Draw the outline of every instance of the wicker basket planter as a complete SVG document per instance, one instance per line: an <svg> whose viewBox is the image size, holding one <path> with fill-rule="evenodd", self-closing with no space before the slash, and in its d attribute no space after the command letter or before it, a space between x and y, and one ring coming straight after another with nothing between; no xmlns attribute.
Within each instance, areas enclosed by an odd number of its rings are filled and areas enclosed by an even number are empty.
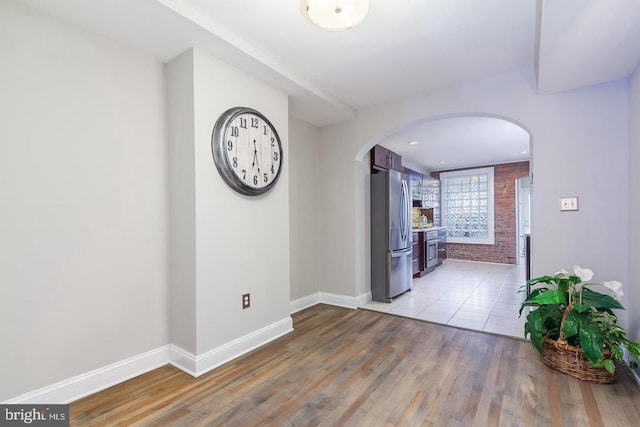
<svg viewBox="0 0 640 427"><path fill-rule="evenodd" d="M548 338L544 338L543 347L543 363L556 370L563 373L588 382L604 384L612 383L616 381L616 376L605 369L601 367L595 367L585 356L582 349L569 345L566 341L554 340ZM611 356L609 352L605 350L605 358L610 358Z"/></svg>
<svg viewBox="0 0 640 427"><path fill-rule="evenodd" d="M625 330L617 324L617 317L612 310L625 308L619 301L623 294L621 290L622 284L614 280L600 283L588 281L593 277L593 271L574 265L574 275L563 270L551 276L547 275L528 280L526 286L527 295L520 307L520 314L527 309L527 319L524 325L525 337L529 336L533 347L542 354L543 363L553 369L580 380L603 384L616 382L616 359L623 360L626 348L629 355L640 360L640 342L634 342L628 338ZM603 293L597 292L589 287L600 285L607 290ZM633 370L639 365L632 360L629 365Z"/></svg>

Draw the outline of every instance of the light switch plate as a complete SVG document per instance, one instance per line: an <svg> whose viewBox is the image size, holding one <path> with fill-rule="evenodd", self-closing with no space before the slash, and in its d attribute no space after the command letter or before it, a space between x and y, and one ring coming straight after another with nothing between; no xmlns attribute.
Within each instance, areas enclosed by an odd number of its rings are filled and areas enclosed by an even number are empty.
<svg viewBox="0 0 640 427"><path fill-rule="evenodd" d="M560 199L560 210L563 211L577 211L578 209L578 197L565 197Z"/></svg>

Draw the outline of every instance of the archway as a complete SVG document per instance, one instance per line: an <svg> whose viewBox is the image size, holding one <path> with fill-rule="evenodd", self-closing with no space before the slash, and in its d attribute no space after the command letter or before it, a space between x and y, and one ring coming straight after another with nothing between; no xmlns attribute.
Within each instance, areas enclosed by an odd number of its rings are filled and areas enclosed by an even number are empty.
<svg viewBox="0 0 640 427"><path fill-rule="evenodd" d="M439 143L452 142L442 135L442 129L456 129L456 127L475 126L472 132L488 132L492 129L497 130L495 135L477 135L467 142L468 146L455 146L450 152L464 153L465 161L461 163L448 156L448 165L439 165L441 157L437 156L436 168L423 168L418 172L429 173L433 170L458 169L491 165L500 165L503 169L507 164L531 161L532 142L530 133L523 125L512 119L497 115L457 114L451 115L432 117L410 122L384 132L371 139L361 147L355 159L361 162L368 159L368 152L374 145L379 144L402 155L402 165L409 164L411 169L418 168L426 162L418 161L404 161L407 156L416 145L410 146L407 142L421 139L420 144L427 145L425 140L430 139L429 129L436 129ZM516 227L517 210L516 187L516 180L522 176L510 177L511 181L510 201L513 212L510 216L513 221L510 237L510 254L505 264L518 264L517 250L520 237ZM500 144L483 147L483 143L499 139L505 147L504 152L509 150L513 153L497 153L495 158L484 156L475 160L468 160L469 153L480 152L493 152L500 149ZM524 177L529 178L531 170L527 167ZM361 171L365 169L364 165L357 168ZM440 126L446 122L448 126ZM443 150L430 150L440 152ZM517 336L521 335L520 329Z"/></svg>

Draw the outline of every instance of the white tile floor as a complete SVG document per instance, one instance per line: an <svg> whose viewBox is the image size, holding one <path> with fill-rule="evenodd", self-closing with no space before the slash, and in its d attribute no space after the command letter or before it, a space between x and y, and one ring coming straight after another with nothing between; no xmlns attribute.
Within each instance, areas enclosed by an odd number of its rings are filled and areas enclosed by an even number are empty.
<svg viewBox="0 0 640 427"><path fill-rule="evenodd" d="M412 291L403 294L390 303L384 303L372 301L364 304L361 308L429 321L473 330L482 331L520 338L523 338L523 328L526 312L519 319L518 312L525 293L517 292L525 282L524 266L519 266L452 260L447 260L434 271L418 279L414 279Z"/></svg>

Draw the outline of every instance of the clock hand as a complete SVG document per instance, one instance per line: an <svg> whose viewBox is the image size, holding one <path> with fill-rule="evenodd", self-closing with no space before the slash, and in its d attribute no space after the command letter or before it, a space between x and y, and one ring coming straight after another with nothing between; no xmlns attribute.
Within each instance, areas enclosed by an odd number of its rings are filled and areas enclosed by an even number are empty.
<svg viewBox="0 0 640 427"><path fill-rule="evenodd" d="M256 142L255 138L253 141L254 146L254 150L253 167L257 166L258 173L260 173L260 168L258 160Z"/></svg>

